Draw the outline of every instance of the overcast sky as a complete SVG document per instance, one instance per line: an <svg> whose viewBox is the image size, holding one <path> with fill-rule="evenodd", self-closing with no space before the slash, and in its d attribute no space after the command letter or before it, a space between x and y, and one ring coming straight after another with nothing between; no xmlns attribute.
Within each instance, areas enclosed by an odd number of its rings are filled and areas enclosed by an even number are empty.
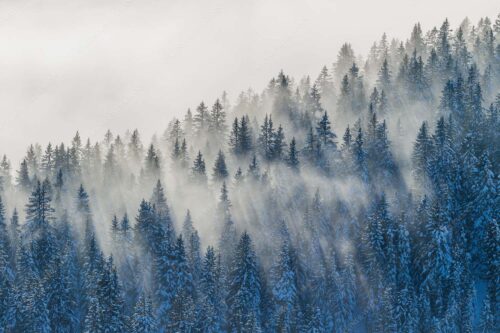
<svg viewBox="0 0 500 333"><path fill-rule="evenodd" d="M346 41L351 42L356 52L365 55L371 44L385 32L391 37L407 38L415 21L420 21L424 30L437 26L448 16L453 28L467 15L475 24L481 16L497 17L500 7L491 0L458 1L454 0L381 0L377 1L341 0L279 0L247 1L230 0L190 1L112 0L46 0L42 1L0 0L0 154L7 153L16 166L28 143L69 140L78 129L83 137L101 138L107 128L119 133L127 128L138 128L148 141L154 131L162 132L171 117L183 114L188 107L195 107L202 99L211 105L224 89L233 101L241 90L250 86L260 91L280 69L297 78L307 74L316 75L324 64L331 65L341 44Z"/></svg>

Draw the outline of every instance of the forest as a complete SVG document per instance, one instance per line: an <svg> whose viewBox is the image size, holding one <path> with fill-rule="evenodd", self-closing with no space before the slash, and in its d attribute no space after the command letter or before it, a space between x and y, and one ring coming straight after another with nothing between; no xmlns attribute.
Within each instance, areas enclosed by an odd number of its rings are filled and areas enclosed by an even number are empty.
<svg viewBox="0 0 500 333"><path fill-rule="evenodd" d="M475 23L466 18L458 27L451 27L447 19L427 32L417 23L405 41L382 35L366 56L357 55L347 42L317 76L295 79L280 70L261 93L248 88L231 101L225 92L188 110L182 119L173 118L148 140L136 129L116 134L111 128L100 138L82 138L77 130L72 142L32 143L21 161L12 161L5 154L0 160L0 333L224 332L229 333L258 332L316 333L367 332L500 332L500 232L499 223L500 119L500 13L493 21L486 17Z"/></svg>

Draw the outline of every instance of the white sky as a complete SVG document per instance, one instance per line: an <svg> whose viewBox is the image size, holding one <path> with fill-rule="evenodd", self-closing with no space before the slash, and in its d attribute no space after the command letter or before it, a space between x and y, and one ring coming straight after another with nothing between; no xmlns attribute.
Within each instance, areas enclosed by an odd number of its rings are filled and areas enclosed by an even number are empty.
<svg viewBox="0 0 500 333"><path fill-rule="evenodd" d="M424 30L440 25L446 16L454 28L467 15L475 24L482 15L494 19L500 11L500 6L491 0L458 1L454 0L382 0L377 1L297 0L225 0L196 1L112 0L43 0L38 1L0 0L0 154L7 153L15 167L30 142L68 141L78 129L83 137L101 138L107 128L115 132L137 127L148 141L154 131L162 132L173 115L180 116L189 107L194 107L203 99L210 105L223 90L228 90L232 102L240 91L252 86L259 92L281 68L297 79L306 74L316 75L324 64L331 65L342 43L349 40L357 53L366 54L371 44L385 32L391 37L407 38L414 23L420 21Z"/></svg>

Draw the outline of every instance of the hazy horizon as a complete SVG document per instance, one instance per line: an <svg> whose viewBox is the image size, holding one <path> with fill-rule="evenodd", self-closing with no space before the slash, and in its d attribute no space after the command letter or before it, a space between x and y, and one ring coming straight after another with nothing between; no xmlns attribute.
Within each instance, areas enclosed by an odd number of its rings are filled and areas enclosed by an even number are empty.
<svg viewBox="0 0 500 333"><path fill-rule="evenodd" d="M209 106L226 89L233 104L239 92L251 87L259 92L280 69L297 79L309 74L314 78L323 65L331 66L342 43L351 42L357 55L365 56L373 42L386 32L389 38L407 38L415 22L421 22L424 31L440 25L446 16L454 29L467 15L474 25L480 17L489 16L493 21L498 10L492 1L476 1L473 6L460 5L453 1L388 1L363 3L363 13L358 13L361 3L333 1L254 1L250 3L223 1L208 2L146 1L65 2L56 1L0 1L0 108L3 120L0 126L0 154L8 154L15 170L28 144L67 141L79 130L82 137L102 138L106 129L121 133L126 129L138 128L147 143L154 132L162 133L172 116L182 116L188 107L194 108L203 99Z"/></svg>

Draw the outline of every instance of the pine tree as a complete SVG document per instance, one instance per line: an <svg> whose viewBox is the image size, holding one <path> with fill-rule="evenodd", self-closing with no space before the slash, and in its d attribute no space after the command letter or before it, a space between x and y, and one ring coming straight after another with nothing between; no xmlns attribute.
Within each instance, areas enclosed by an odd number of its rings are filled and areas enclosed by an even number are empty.
<svg viewBox="0 0 500 333"><path fill-rule="evenodd" d="M95 295L91 300L89 310L85 322L85 332L123 332L125 328L125 318L122 311L123 307L123 300L121 296L121 289L116 271L114 267L112 258L109 258L105 263L102 271L98 277L96 283L96 288Z"/></svg>
<svg viewBox="0 0 500 333"><path fill-rule="evenodd" d="M180 142L183 139L184 135L184 131L182 130L181 123L177 118L174 118L169 124L164 134L164 138L170 146L171 145L176 141Z"/></svg>
<svg viewBox="0 0 500 333"><path fill-rule="evenodd" d="M274 134L272 141L272 159L280 161L283 157L283 151L286 144L285 145L284 138L285 140L283 129L281 125L279 125L278 129Z"/></svg>
<svg viewBox="0 0 500 333"><path fill-rule="evenodd" d="M15 258L16 249L18 248L20 240L20 232L19 217L18 213L17 208L14 208L8 229L10 239L11 247L11 252L10 256L12 259L13 262Z"/></svg>
<svg viewBox="0 0 500 333"><path fill-rule="evenodd" d="M337 60L334 66L335 72L335 76L338 81L345 75L352 64L355 60L355 55L351 45L345 42L342 46L337 56Z"/></svg>
<svg viewBox="0 0 500 333"><path fill-rule="evenodd" d="M47 333L51 332L49 317L48 318L49 312L48 314L46 295L43 287L41 282L36 281L32 281L35 283L32 286L33 291L28 297L27 301L29 305L28 312L26 314L30 313L23 324L23 326L26 332L34 332Z"/></svg>
<svg viewBox="0 0 500 333"><path fill-rule="evenodd" d="M210 116L208 110L208 109L205 105L202 101L198 107L197 106L196 113L193 118L193 124L195 132L199 135L204 133L204 131L208 130L208 128L210 121Z"/></svg>
<svg viewBox="0 0 500 333"><path fill-rule="evenodd" d="M299 165L298 152L296 146L296 141L294 136L291 141L289 146L288 155L286 161L288 166L293 170L297 170L299 169Z"/></svg>
<svg viewBox="0 0 500 333"><path fill-rule="evenodd" d="M170 322L167 329L177 332L189 332L193 330L195 325L194 292L194 287L192 275L190 271L182 237L178 237L175 249L175 270L174 287L175 289L172 301L172 306L169 313Z"/></svg>
<svg viewBox="0 0 500 333"><path fill-rule="evenodd" d="M51 261L55 255L55 241L53 238L52 227L50 224L53 218L54 210L51 205L51 187L49 181L45 180L43 183L37 182L37 186L32 193L26 206L26 236L33 241L33 256L38 269L43 272L48 268Z"/></svg>
<svg viewBox="0 0 500 333"><path fill-rule="evenodd" d="M230 331L247 332L255 332L255 329L260 330L261 321L260 323L261 315L260 309L261 295L261 288L256 258L251 239L248 233L244 232L240 239L235 251L234 260L230 275L229 288L227 297L228 311L228 328Z"/></svg>
<svg viewBox="0 0 500 333"><path fill-rule="evenodd" d="M5 208L2 199L0 195L0 248L3 254L7 256L7 259L10 254L12 250L11 244L11 240L9 236L9 231L7 226L5 212Z"/></svg>
<svg viewBox="0 0 500 333"><path fill-rule="evenodd" d="M382 91L387 91L390 89L391 83L391 75L388 62L385 58L378 74L378 78L377 82L379 86Z"/></svg>
<svg viewBox="0 0 500 333"><path fill-rule="evenodd" d="M323 115L316 128L317 137L322 146L327 149L331 149L336 150L338 144L335 142L336 136L331 129L330 121L329 120L326 111Z"/></svg>
<svg viewBox="0 0 500 333"><path fill-rule="evenodd" d="M237 233L235 225L232 219L230 214L227 214L223 222L223 226L220 237L219 242L219 253L221 254L222 268L225 272L229 271L232 265L234 250L238 240L237 237Z"/></svg>
<svg viewBox="0 0 500 333"><path fill-rule="evenodd" d="M390 148L390 143L388 139L387 128L385 120L380 124L376 125L373 141L370 148L368 156L369 160L369 168L380 177L382 184L386 185L397 184L399 179L399 171Z"/></svg>
<svg viewBox="0 0 500 333"><path fill-rule="evenodd" d="M200 279L200 287L201 297L200 301L201 305L201 315L198 326L202 332L213 333L220 332L223 324L223 308L221 272L214 249L212 247L208 247L203 261Z"/></svg>
<svg viewBox="0 0 500 333"><path fill-rule="evenodd" d="M361 128L359 130L351 152L354 165L354 169L357 175L365 182L367 182L369 178L366 162L366 154L364 146L363 135Z"/></svg>
<svg viewBox="0 0 500 333"><path fill-rule="evenodd" d="M77 300L76 275L74 271L73 262L76 258L74 251L71 250L61 258L56 258L53 271L51 273L50 279L51 283L48 286L48 295L49 295L47 307L52 332L70 332L76 330L79 324L77 310Z"/></svg>
<svg viewBox="0 0 500 333"><path fill-rule="evenodd" d="M183 129L185 134L187 138L191 139L194 133L194 122L191 110L190 111L189 107L184 118L183 123Z"/></svg>
<svg viewBox="0 0 500 333"><path fill-rule="evenodd" d="M486 259L485 262L485 276L488 282L487 287L487 295L489 298L490 307L495 315L498 307L498 299L500 292L499 288L500 282L500 262L499 258L500 238L500 228L496 219L491 219L486 226L486 234L483 241L484 253Z"/></svg>
<svg viewBox="0 0 500 333"><path fill-rule="evenodd" d="M156 210L150 203L143 200L140 205L137 217L136 216L135 233L136 243L140 246L145 253L154 257L161 254L164 249L165 231L157 217Z"/></svg>
<svg viewBox="0 0 500 333"><path fill-rule="evenodd" d="M273 156L273 142L275 135L275 131L273 127L273 122L271 116L266 115L263 124L261 125L261 129L258 141L259 150L262 156L267 160L271 160Z"/></svg>
<svg viewBox="0 0 500 333"><path fill-rule="evenodd" d="M42 170L46 176L51 176L53 172L54 164L54 154L51 143L49 142L47 146L41 161Z"/></svg>
<svg viewBox="0 0 500 333"><path fill-rule="evenodd" d="M312 118L316 118L320 116L324 111L324 110L321 103L321 97L320 93L316 84L313 84L309 93L309 98L307 99L307 103L308 105L306 107L310 113Z"/></svg>
<svg viewBox="0 0 500 333"><path fill-rule="evenodd" d="M0 177L1 177L3 181L3 185L4 189L10 187L11 183L11 164L6 155L4 154L0 163Z"/></svg>
<svg viewBox="0 0 500 333"><path fill-rule="evenodd" d="M349 125L348 125L344 133L343 138L342 150L345 151L349 151L350 148L352 143L352 136L351 131Z"/></svg>
<svg viewBox="0 0 500 333"><path fill-rule="evenodd" d="M284 240L278 256L274 264L273 273L273 287L272 292L274 300L275 306L273 317L274 317L273 321L276 325L275 330L281 332L288 332L298 330L299 326L297 322L298 317L299 305L297 278L295 275L296 269L294 266L293 255L289 247L288 241Z"/></svg>
<svg viewBox="0 0 500 333"><path fill-rule="evenodd" d="M237 184L241 184L244 178L243 173L241 167L238 167L238 168L234 176L234 182Z"/></svg>
<svg viewBox="0 0 500 333"><path fill-rule="evenodd" d="M35 152L35 147L34 145L30 145L27 152L25 160L27 165L29 174L33 177L38 176L39 170L39 164L38 155L36 151ZM39 148L38 144L36 148Z"/></svg>
<svg viewBox="0 0 500 333"><path fill-rule="evenodd" d="M248 114L246 115L241 118L240 122L239 135L240 139L239 140L242 155L246 155L252 150L253 146L252 131L250 127Z"/></svg>
<svg viewBox="0 0 500 333"><path fill-rule="evenodd" d="M430 136L428 132L428 126L426 122L423 122L419 130L416 141L414 145L412 157L413 169L414 175L416 179L425 184L425 180L428 175L430 165L429 164L432 157L434 147Z"/></svg>
<svg viewBox="0 0 500 333"><path fill-rule="evenodd" d="M350 85L348 76L347 74L343 76L343 78L341 82L340 93L339 99L337 101L337 108L342 114L346 114L350 113L352 109L351 106L351 99L352 89Z"/></svg>
<svg viewBox="0 0 500 333"><path fill-rule="evenodd" d="M194 161L194 163L192 168L192 172L194 177L196 181L201 182L207 181L206 180L205 161L204 162L203 156L200 151L199 151Z"/></svg>
<svg viewBox="0 0 500 333"><path fill-rule="evenodd" d="M157 153L156 149L154 148L153 144L151 144L146 154L145 164L145 168L144 168L147 179L154 181L159 180L161 171L160 166L160 158Z"/></svg>
<svg viewBox="0 0 500 333"><path fill-rule="evenodd" d="M241 153L241 145L240 138L241 140L240 131L240 127L237 116L233 123L229 138L229 145L230 149L233 154L238 155Z"/></svg>
<svg viewBox="0 0 500 333"><path fill-rule="evenodd" d="M154 316L152 302L150 298L141 294L135 306L134 311L130 325L132 333L153 333L157 332L157 325L156 320Z"/></svg>
<svg viewBox="0 0 500 333"><path fill-rule="evenodd" d="M290 78L281 70L276 79L275 82L276 83L273 88L272 95L274 97L273 101L272 110L274 115L289 117L293 118L294 109L292 103L290 88Z"/></svg>
<svg viewBox="0 0 500 333"><path fill-rule="evenodd" d="M226 127L226 114L224 109L219 99L217 99L214 104L211 111L210 116L209 128L210 132L214 135L216 141L220 145L224 140L227 128Z"/></svg>
<svg viewBox="0 0 500 333"><path fill-rule="evenodd" d="M321 157L322 159L321 149L321 145L319 141L318 140L317 136L314 132L312 127L310 127L306 139L305 147L303 148L302 153L308 162L309 162L314 165L315 165L319 164Z"/></svg>
<svg viewBox="0 0 500 333"><path fill-rule="evenodd" d="M197 230L194 228L190 212L188 209L183 225L183 230L182 234L184 239L186 239L186 254L190 270L193 276L194 283L198 283L199 277L201 267L200 240Z"/></svg>
<svg viewBox="0 0 500 333"><path fill-rule="evenodd" d="M140 138L140 134L136 128L132 133L128 146L128 156L131 161L136 164L139 164L142 158L143 154L143 149L144 149Z"/></svg>
<svg viewBox="0 0 500 333"><path fill-rule="evenodd" d="M326 106L328 105L332 105L334 101L334 86L329 72L327 67L324 65L315 83L319 90L321 98L321 104Z"/></svg>
<svg viewBox="0 0 500 333"><path fill-rule="evenodd" d="M213 177L214 181L221 181L227 178L228 177L228 173L225 161L225 157L223 151L219 150L215 163L213 170Z"/></svg>
<svg viewBox="0 0 500 333"><path fill-rule="evenodd" d="M25 158L21 163L20 166L16 180L18 185L22 190L27 191L31 189L31 182L28 170L28 166Z"/></svg>
<svg viewBox="0 0 500 333"><path fill-rule="evenodd" d="M105 179L110 180L116 179L118 175L117 164L115 153L114 145L111 145L109 148L105 158L103 168Z"/></svg>
<svg viewBox="0 0 500 333"><path fill-rule="evenodd" d="M420 271L420 285L421 291L428 300L432 310L432 315L437 316L442 316L445 310L445 299L444 289L450 278L451 260L452 260L450 240L450 232L447 223L447 219L446 212L436 199L432 206L428 223L425 227L428 241L424 246L420 253L419 263Z"/></svg>
<svg viewBox="0 0 500 333"><path fill-rule="evenodd" d="M9 258L10 253L6 251L5 244L1 244L0 249L0 325L4 328L2 329L8 328L14 324L12 321L14 321L13 314L15 307L13 300L14 289L12 288L11 277L13 272L10 267Z"/></svg>
<svg viewBox="0 0 500 333"><path fill-rule="evenodd" d="M254 154L252 158L251 162L248 169L248 174L251 176L256 180L260 178L260 169L258 161L256 155Z"/></svg>
<svg viewBox="0 0 500 333"><path fill-rule="evenodd" d="M165 193L164 189L160 180L158 180L153 190L150 201L151 204L154 208L155 217L158 222L163 230L168 241L174 242L173 241L175 238L175 232L170 210Z"/></svg>
<svg viewBox="0 0 500 333"><path fill-rule="evenodd" d="M180 144L178 139L175 139L175 142L174 142L171 154L172 161L176 164L178 163L181 157L181 151Z"/></svg>

